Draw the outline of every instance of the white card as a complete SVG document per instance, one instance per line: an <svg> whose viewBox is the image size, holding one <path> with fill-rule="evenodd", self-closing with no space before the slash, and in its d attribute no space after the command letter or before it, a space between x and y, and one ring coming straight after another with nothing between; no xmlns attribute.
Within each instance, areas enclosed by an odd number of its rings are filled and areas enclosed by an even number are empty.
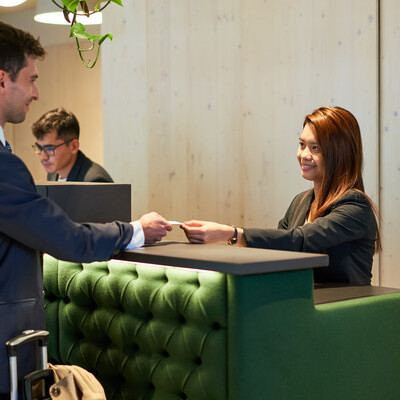
<svg viewBox="0 0 400 400"><path fill-rule="evenodd" d="M184 223L177 221L168 221L169 224L174 225L181 225Z"/></svg>

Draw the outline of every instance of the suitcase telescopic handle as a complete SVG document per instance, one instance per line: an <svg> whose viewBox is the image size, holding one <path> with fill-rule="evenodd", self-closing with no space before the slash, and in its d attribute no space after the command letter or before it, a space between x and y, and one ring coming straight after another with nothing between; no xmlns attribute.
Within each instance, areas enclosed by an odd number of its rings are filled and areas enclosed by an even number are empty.
<svg viewBox="0 0 400 400"><path fill-rule="evenodd" d="M9 358L10 357L16 356L18 351L19 346L25 343L33 341L38 341L40 347L47 347L49 332L44 330L24 330L21 334L14 338L6 342L7 349Z"/></svg>
<svg viewBox="0 0 400 400"><path fill-rule="evenodd" d="M49 332L44 330L26 330L16 337L6 342L6 345L9 358L10 374L10 398L13 400L17 400L18 396L17 361L17 355L19 346L28 342L38 341L40 348L41 346L42 369L46 369L48 360L47 355L47 344Z"/></svg>

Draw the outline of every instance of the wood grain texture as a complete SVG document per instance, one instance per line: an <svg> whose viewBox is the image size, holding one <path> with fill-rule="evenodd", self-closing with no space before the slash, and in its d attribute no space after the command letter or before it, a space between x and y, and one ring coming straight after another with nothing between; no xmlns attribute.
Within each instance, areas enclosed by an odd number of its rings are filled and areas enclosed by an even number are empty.
<svg viewBox="0 0 400 400"><path fill-rule="evenodd" d="M398 50L400 46L400 24L398 16L400 12L400 3L395 1L381 0L381 99L380 103L381 117L380 132L381 144L380 148L381 154L380 170L381 174L381 194L382 236L384 249L381 256L381 285L400 287L400 249L399 245L400 229L400 108L400 54Z"/></svg>

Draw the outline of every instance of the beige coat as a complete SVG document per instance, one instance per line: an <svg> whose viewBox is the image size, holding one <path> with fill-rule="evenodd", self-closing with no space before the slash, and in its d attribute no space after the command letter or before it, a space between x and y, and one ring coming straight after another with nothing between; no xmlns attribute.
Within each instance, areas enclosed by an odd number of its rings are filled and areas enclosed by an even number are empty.
<svg viewBox="0 0 400 400"><path fill-rule="evenodd" d="M60 365L56 365L48 364L48 368L53 370L55 384L50 387L50 395L52 400L106 400L105 392L102 386L93 374L78 366Z"/></svg>

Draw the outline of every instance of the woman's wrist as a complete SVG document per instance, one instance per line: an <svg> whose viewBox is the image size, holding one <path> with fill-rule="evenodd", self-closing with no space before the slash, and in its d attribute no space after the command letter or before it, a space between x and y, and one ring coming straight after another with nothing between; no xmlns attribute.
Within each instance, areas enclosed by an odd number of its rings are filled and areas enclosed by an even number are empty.
<svg viewBox="0 0 400 400"><path fill-rule="evenodd" d="M237 245L243 247L247 247L247 242L245 238L244 231L244 229L242 228L238 228L238 236Z"/></svg>

